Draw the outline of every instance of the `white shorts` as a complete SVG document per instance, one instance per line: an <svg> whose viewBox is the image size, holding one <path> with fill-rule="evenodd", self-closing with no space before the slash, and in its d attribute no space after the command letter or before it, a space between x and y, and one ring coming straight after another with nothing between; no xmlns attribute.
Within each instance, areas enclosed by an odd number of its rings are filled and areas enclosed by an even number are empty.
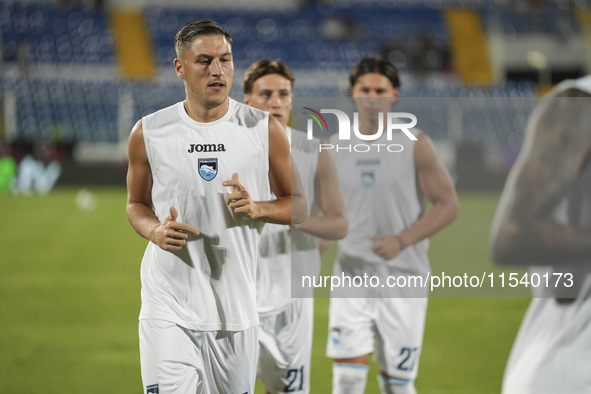
<svg viewBox="0 0 591 394"><path fill-rule="evenodd" d="M142 319L139 324L141 370L144 389L144 393L157 394L237 394L253 394L256 374L257 326L251 327L243 331L201 331L189 330L171 322L153 319Z"/></svg>
<svg viewBox="0 0 591 394"><path fill-rule="evenodd" d="M266 389L272 394L279 393L309 393L310 387L310 375L311 351L313 332L313 298L295 299L280 313L260 318L259 331L259 354L257 376L264 384Z"/></svg>
<svg viewBox="0 0 591 394"><path fill-rule="evenodd" d="M561 393L568 394L591 393L591 337L591 299L579 299L570 304L560 304L553 298L534 298L529 306L512 349L504 374L502 394L540 394Z"/></svg>
<svg viewBox="0 0 591 394"><path fill-rule="evenodd" d="M357 357L375 352L375 358L381 370L393 378L410 383L416 379L423 338L427 306L427 298L331 298L329 312L329 336L327 346L327 356L334 359L343 359Z"/></svg>

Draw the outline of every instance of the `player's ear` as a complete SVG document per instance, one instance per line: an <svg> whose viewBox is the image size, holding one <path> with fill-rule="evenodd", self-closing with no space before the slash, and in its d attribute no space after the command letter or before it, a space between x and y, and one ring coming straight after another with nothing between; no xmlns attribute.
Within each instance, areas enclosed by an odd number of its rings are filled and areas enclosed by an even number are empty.
<svg viewBox="0 0 591 394"><path fill-rule="evenodd" d="M182 67L182 62L179 58L175 58L174 61L174 67L177 75L180 79L184 79L184 73Z"/></svg>
<svg viewBox="0 0 591 394"><path fill-rule="evenodd" d="M394 101L393 99L393 104L397 102L399 95L399 88L394 88L393 95Z"/></svg>
<svg viewBox="0 0 591 394"><path fill-rule="evenodd" d="M244 94L244 104L249 105L250 105L251 97L251 95L249 94Z"/></svg>

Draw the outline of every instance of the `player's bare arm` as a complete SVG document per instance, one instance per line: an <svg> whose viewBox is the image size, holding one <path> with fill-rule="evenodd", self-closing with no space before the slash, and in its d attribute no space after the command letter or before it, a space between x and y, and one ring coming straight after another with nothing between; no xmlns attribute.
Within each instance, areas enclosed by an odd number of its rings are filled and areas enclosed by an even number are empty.
<svg viewBox="0 0 591 394"><path fill-rule="evenodd" d="M303 222L295 227L321 238L335 240L344 238L348 230L348 222L345 204L339 184L335 165L331 155L326 151L319 152L317 170L315 178L315 200L323 214L320 216L310 216Z"/></svg>
<svg viewBox="0 0 591 394"><path fill-rule="evenodd" d="M458 216L458 203L457 196L453 182L448 172L437 156L435 149L431 140L426 134L420 133L414 147L415 165L419 189L432 206L429 210L410 227L399 234L379 234L371 239L375 242L373 252L385 259L391 259L397 256L400 251L410 245L414 244L435 234L449 224Z"/></svg>
<svg viewBox="0 0 591 394"><path fill-rule="evenodd" d="M177 222L178 212L174 207L170 207L170 216L160 223L154 212L151 198L152 176L144 141L142 124L141 120L136 123L130 135L128 146L129 161L127 179L128 196L126 209L128 220L137 233L143 237L155 243L164 250L172 251L181 249L186 243L189 234L199 235L199 231L190 225Z"/></svg>
<svg viewBox="0 0 591 394"><path fill-rule="evenodd" d="M279 122L274 117L269 117L269 178L271 189L276 196L276 200L270 201L252 201L247 189L247 185L242 185L239 181L239 174L232 179L224 182L224 186L232 186L233 190L228 196L226 202L235 212L244 214L253 219L258 219L269 223L286 224L298 224L304 221L308 214L307 203L300 177L296 167L293 163L291 158L288 141L285 132Z"/></svg>
<svg viewBox="0 0 591 394"><path fill-rule="evenodd" d="M517 161L510 173L497 210L491 233L491 243L493 259L499 264L518 265L558 265L588 260L591 255L591 230L557 223L553 216L558 205L567 195L572 188L580 172L591 156L591 134L588 129L591 122L591 99L586 94L582 99L580 91L570 90L559 97L547 98L539 106L531 117L526 130L524 145Z"/></svg>

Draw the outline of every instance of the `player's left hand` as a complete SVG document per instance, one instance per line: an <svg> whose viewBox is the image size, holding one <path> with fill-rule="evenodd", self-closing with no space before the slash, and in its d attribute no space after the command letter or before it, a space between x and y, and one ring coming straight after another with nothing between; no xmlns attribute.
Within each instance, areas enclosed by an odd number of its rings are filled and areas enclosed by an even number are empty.
<svg viewBox="0 0 591 394"><path fill-rule="evenodd" d="M244 186L240 183L238 174L234 173L231 180L224 181L222 186L228 186L233 187L233 191L226 197L226 204L230 206L235 213L242 213L246 215L251 219L257 218L258 211L256 203L251 199L250 195Z"/></svg>
<svg viewBox="0 0 591 394"><path fill-rule="evenodd" d="M379 256L385 260L389 260L394 258L400 253L401 249L401 244L396 236L392 235L382 234L377 234L379 235L369 238L374 242L374 246L372 247L372 251Z"/></svg>

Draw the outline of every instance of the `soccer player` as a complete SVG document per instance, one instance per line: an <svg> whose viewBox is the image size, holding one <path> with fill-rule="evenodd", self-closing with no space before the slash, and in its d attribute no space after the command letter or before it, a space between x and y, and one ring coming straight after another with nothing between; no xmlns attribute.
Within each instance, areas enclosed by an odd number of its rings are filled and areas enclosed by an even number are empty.
<svg viewBox="0 0 591 394"><path fill-rule="evenodd" d="M438 158L430 138L416 129L410 129L416 140L411 139L401 130L393 130L391 137L385 132L379 137L374 136L380 127L388 124L387 114L397 101L400 84L397 70L392 63L380 57L370 56L361 60L350 72L350 93L358 112L358 129L364 138L351 135L351 140L339 141L339 135L334 133L329 142L334 146L344 143L371 145L374 149L364 152L331 149L335 162L348 213L349 233L339 244L339 251L334 268L333 276L353 278L364 276L380 278L383 286L360 288L354 292L355 298L347 297L352 291L346 288L339 294L333 293L330 302L327 356L333 359L333 394L362 394L365 388L370 354L375 351L380 371L378 379L382 393L408 394L416 392L414 385L422 343L427 305L426 294L389 289L385 284L387 276L397 278L409 275L426 276L430 269L427 252L428 238L452 222L457 215L458 207L456 192L449 174ZM425 211L427 201L432 204L431 210ZM403 118L392 123L405 124Z"/></svg>
<svg viewBox="0 0 591 394"><path fill-rule="evenodd" d="M591 300L591 180L591 75L580 79L563 81L541 100L529 119L522 150L508 177L495 217L491 234L492 256L498 264L529 266L533 278L541 279L539 286L532 288L534 297L523 320L505 369L502 392L508 394L591 393Z"/></svg>
<svg viewBox="0 0 591 394"><path fill-rule="evenodd" d="M302 275L318 275L320 270L320 255L316 236L331 239L341 239L346 235L347 227L346 212L333 161L327 151L319 153L319 140L307 140L306 133L288 127L292 105L292 91L295 80L289 68L280 60L273 61L265 59L253 63L245 74L243 81L244 100L246 104L268 112L282 124L290 141L292 157L298 168L307 198L310 212L315 205L323 212L323 216L310 216L302 223L292 227L281 225L265 225L261 240L259 261L257 271L257 307L261 321L259 325L259 347L258 376L263 382L268 393L310 393L311 352L313 328L313 293L298 294L309 298L292 298L291 286L300 286Z"/></svg>
<svg viewBox="0 0 591 394"><path fill-rule="evenodd" d="M149 240L141 265L142 300L139 328L142 379L145 393L253 393L256 375L257 333L258 319L255 288L258 239L264 222L300 224L307 216L307 204L297 171L291 162L288 142L281 124L266 113L229 99L233 75L232 39L216 22L196 19L182 27L175 37L176 58L174 64L177 75L184 83L186 95L185 100L144 117L134 126L129 139L129 152L127 216L136 233ZM278 198L270 202L270 189Z"/></svg>

